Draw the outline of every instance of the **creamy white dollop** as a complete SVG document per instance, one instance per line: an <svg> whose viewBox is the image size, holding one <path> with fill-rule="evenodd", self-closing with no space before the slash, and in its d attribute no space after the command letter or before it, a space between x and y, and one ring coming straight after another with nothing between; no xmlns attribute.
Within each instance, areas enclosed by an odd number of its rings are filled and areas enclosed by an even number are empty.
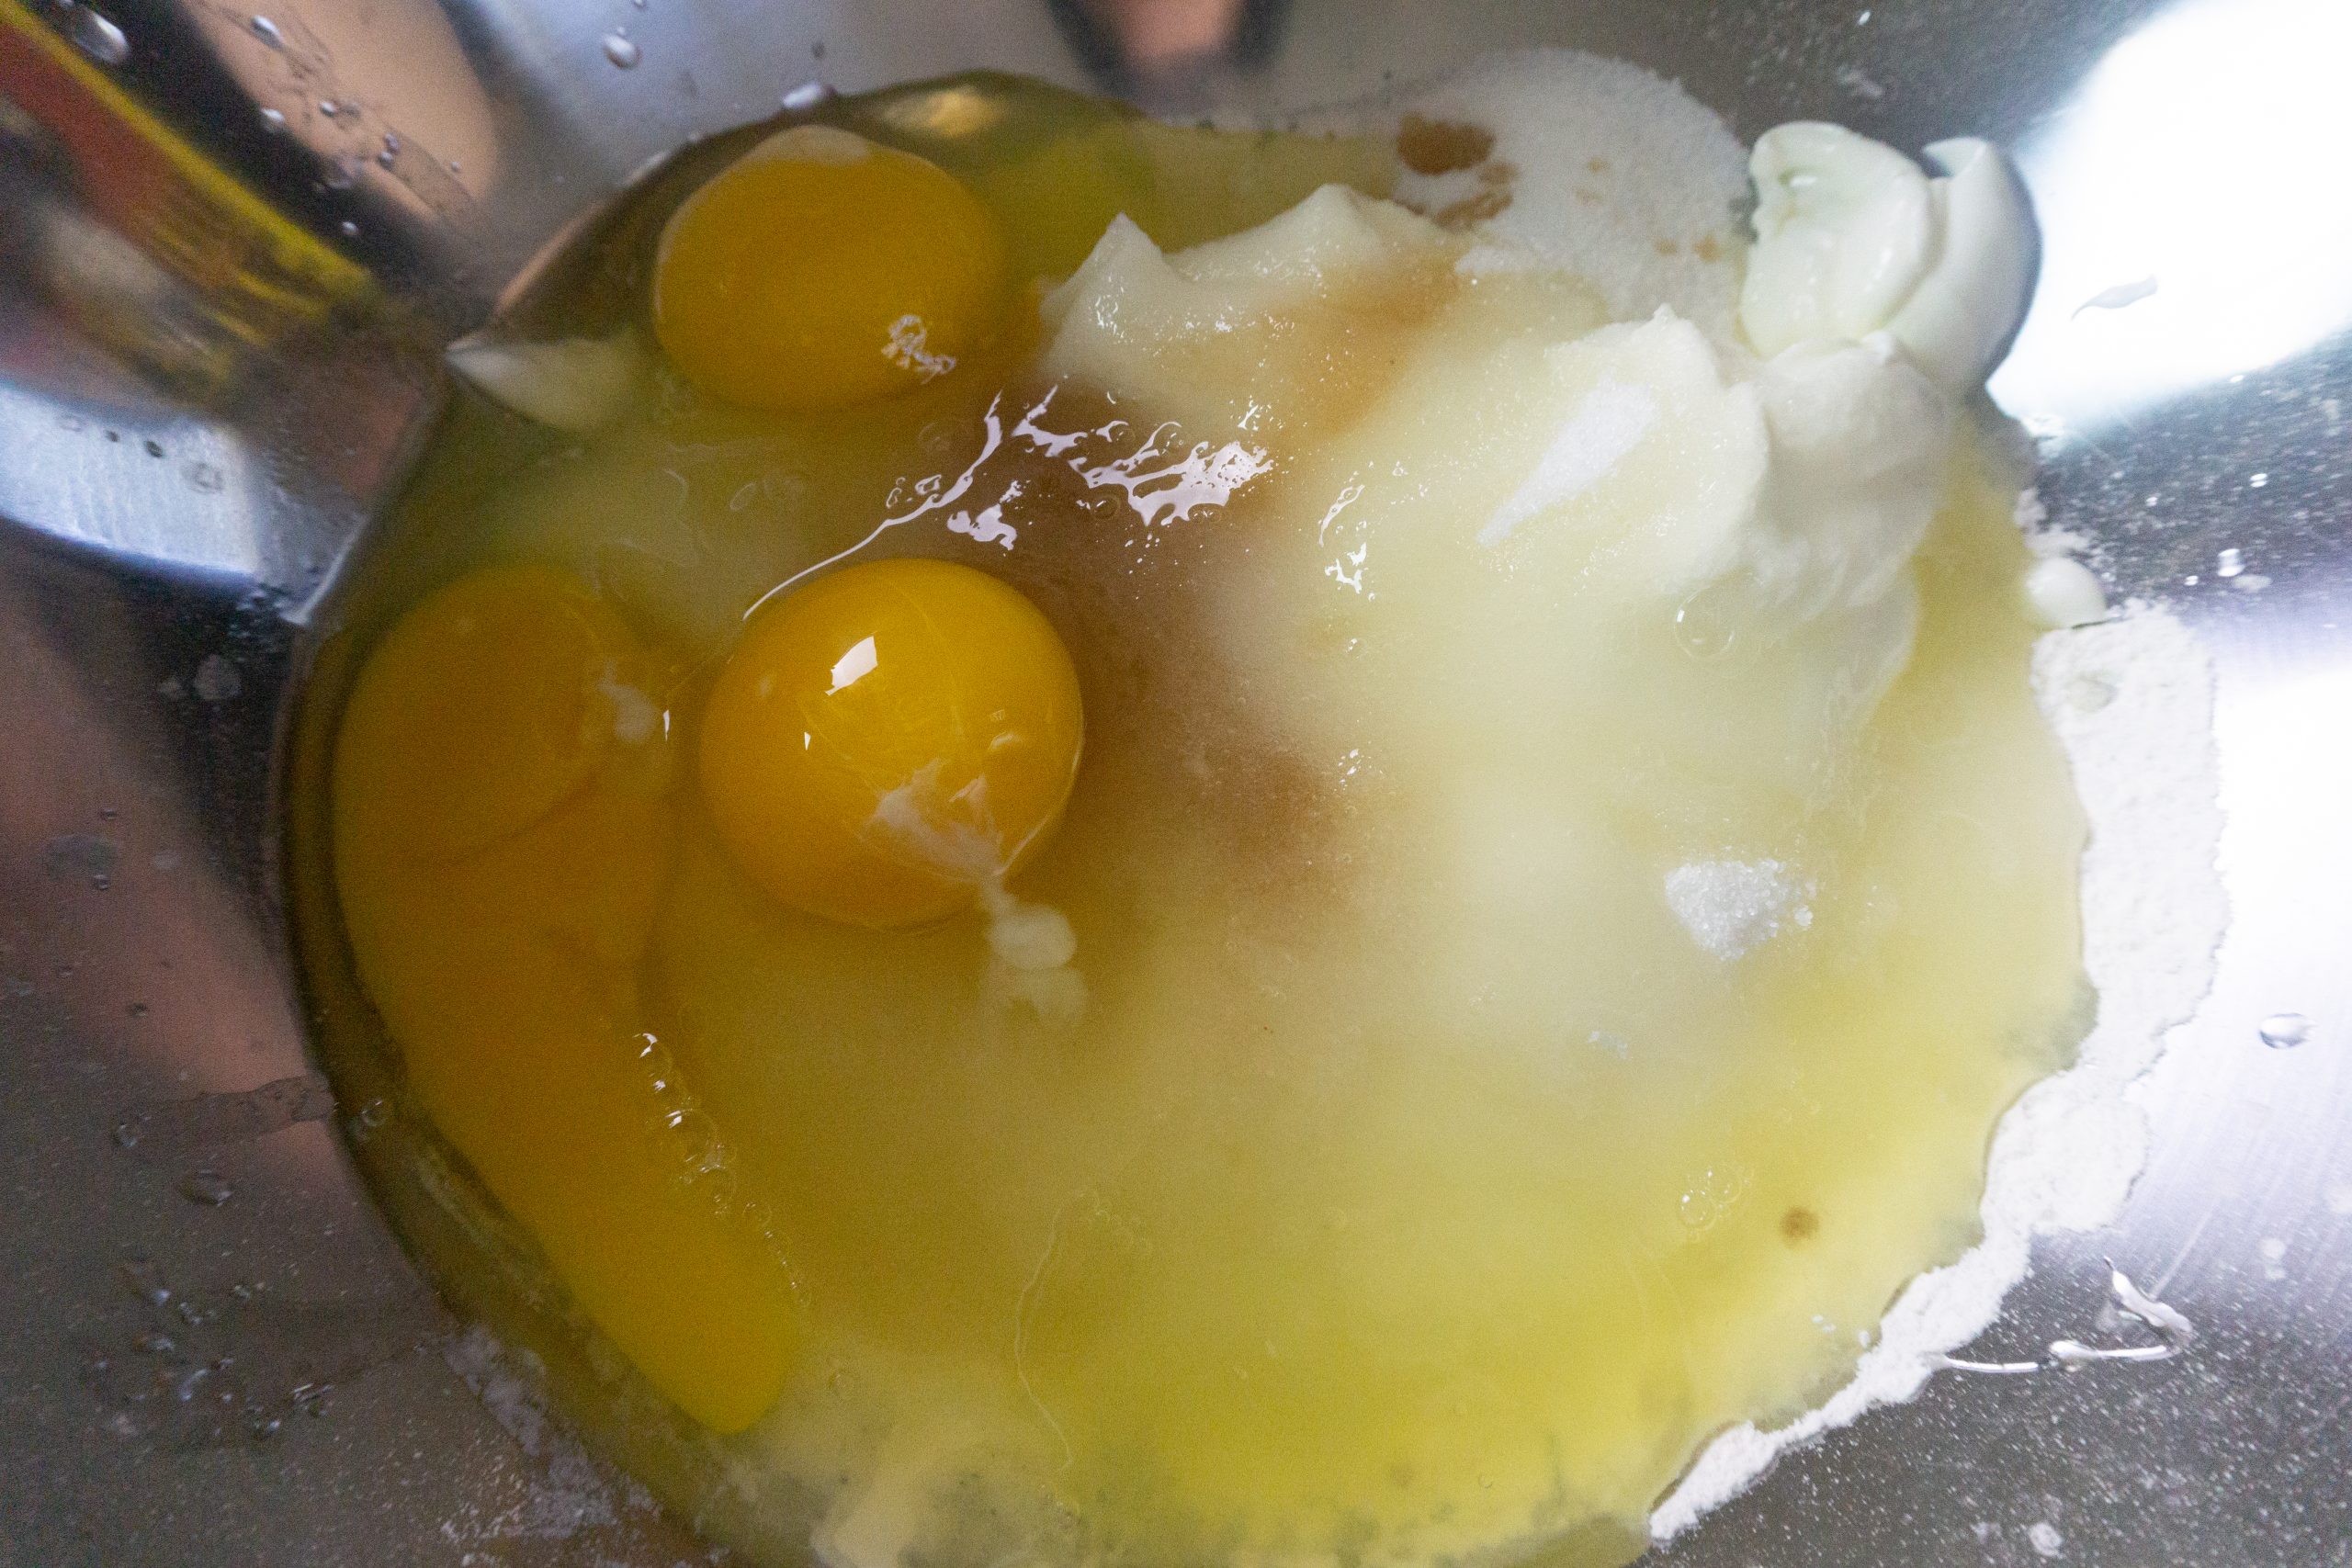
<svg viewBox="0 0 2352 1568"><path fill-rule="evenodd" d="M1770 356L1809 340L1857 340L1883 330L1905 349L1917 367L1950 393L1964 393L1980 385L2023 318L2035 271L2035 231L2021 184L2005 154L1981 139L1952 139L1926 149L1941 175L1932 178L1896 151L1836 125L1799 121L1768 131L1756 144L1750 165L1757 195L1756 238L1740 296L1740 327L1757 352Z"/></svg>
<svg viewBox="0 0 2352 1568"><path fill-rule="evenodd" d="M450 371L492 400L535 422L573 434L587 434L609 424L628 408L647 366L646 355L630 332L625 331L605 339L576 337L540 342L517 342L481 333L459 340L444 352Z"/></svg>

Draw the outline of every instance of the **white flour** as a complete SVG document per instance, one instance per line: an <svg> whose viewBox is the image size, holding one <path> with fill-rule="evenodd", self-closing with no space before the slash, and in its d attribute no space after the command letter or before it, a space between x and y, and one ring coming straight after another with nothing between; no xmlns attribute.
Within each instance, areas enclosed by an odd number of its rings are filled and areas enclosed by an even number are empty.
<svg viewBox="0 0 2352 1568"><path fill-rule="evenodd" d="M1996 1131L1981 1213L1984 1239L1953 1265L1919 1276L1895 1302L1850 1382L1819 1408L1772 1432L1745 1424L1718 1437L1650 1518L1654 1539L1669 1540L1758 1478L1781 1452L1881 1404L1912 1398L1930 1377L1930 1357L1960 1348L1992 1324L2007 1293L2026 1273L2032 1237L2041 1232L2096 1228L2115 1217L2146 1155L2146 1121L2130 1091L2205 995L2229 912L2214 860L2221 829L2209 656L2194 636L2167 612L2136 603L2113 621L2044 636L2034 652L2036 698L2066 750L2090 828L2081 886L2086 971L2099 993L2097 1019L2074 1067L2034 1085L2007 1113Z"/></svg>

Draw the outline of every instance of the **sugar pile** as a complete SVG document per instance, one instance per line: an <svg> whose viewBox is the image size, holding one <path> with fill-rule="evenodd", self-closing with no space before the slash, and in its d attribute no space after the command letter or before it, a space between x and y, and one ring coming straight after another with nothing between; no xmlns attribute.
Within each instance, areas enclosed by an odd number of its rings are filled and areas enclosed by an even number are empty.
<svg viewBox="0 0 2352 1568"><path fill-rule="evenodd" d="M1616 321L1639 321L1667 304L1720 342L1730 341L1741 272L1741 214L1750 196L1747 151L1718 117L1671 83L1630 63L1565 50L1532 50L1502 55L1413 93L1402 107L1427 126L1476 128L1493 139L1486 147L1457 136L1440 145L1455 155L1408 159L1395 195L1419 211L1476 217L1479 244L1461 264L1468 271L1538 265L1576 274L1597 287Z"/></svg>
<svg viewBox="0 0 2352 1568"><path fill-rule="evenodd" d="M2165 611L2134 604L2119 619L2044 636L2034 651L2036 699L2065 750L2090 829L2081 886L2086 970L2098 995L2098 1016L2074 1066L2032 1087L2004 1118L1996 1134L1981 1213L1984 1239L1954 1264L1919 1276L1896 1301L1850 1382L1821 1406L1771 1432L1744 1424L1715 1439L1650 1518L1654 1539L1671 1539L1757 1479L1784 1450L1854 1420L1872 1406L1912 1398L1929 1378L1932 1356L1957 1348L1993 1324L2005 1296L2025 1275L2035 1234L2096 1228L2115 1217L2146 1155L2146 1121L2128 1091L2207 993L2228 911L2215 861L2221 829L2210 658L2191 632Z"/></svg>
<svg viewBox="0 0 2352 1568"><path fill-rule="evenodd" d="M1812 923L1812 908L1799 900L1804 889L1781 862L1769 859L1758 861L1702 861L1674 867L1664 879L1668 905L1698 944L1718 959L1734 961L1780 932L1785 923L1802 928Z"/></svg>

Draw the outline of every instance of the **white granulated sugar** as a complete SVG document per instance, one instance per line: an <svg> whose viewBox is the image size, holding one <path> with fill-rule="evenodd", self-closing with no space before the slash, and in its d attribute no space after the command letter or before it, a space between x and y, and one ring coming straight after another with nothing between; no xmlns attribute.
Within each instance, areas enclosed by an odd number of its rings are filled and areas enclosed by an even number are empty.
<svg viewBox="0 0 2352 1568"><path fill-rule="evenodd" d="M1767 859L1755 861L1706 861L1677 866L1665 876L1665 896L1669 908L1697 944L1717 959L1728 962L1740 958L1790 925L1810 925L1811 908L1799 901L1803 888L1781 863Z"/></svg>
<svg viewBox="0 0 2352 1568"><path fill-rule="evenodd" d="M1719 118L1676 85L1637 66L1566 50L1533 50L1506 55L1405 95L1399 109L1425 119L1479 127L1495 137L1486 166L1434 175L1402 173L1395 195L1408 205L1435 215L1492 189L1509 189L1510 206L1472 226L1479 245L1464 260L1468 270L1506 269L1534 261L1579 275L1599 290L1618 320L1639 320L1668 305L1720 341L1731 341L1744 243L1736 216L1749 193L1746 151ZM1510 165L1508 185L1493 186L1497 165Z"/></svg>
<svg viewBox="0 0 2352 1568"><path fill-rule="evenodd" d="M1770 1433L1745 1423L1714 1440L1650 1519L1654 1538L1668 1540L1748 1485L1786 1449L1850 1422L1874 1405L1911 1398L1929 1378L1929 1357L1960 1348L1992 1324L2007 1292L2023 1277L2037 1232L2092 1229L2113 1219L2145 1156L2146 1122L2130 1090L2206 995L2228 913L2215 860L2221 828L2210 659L2192 633L2166 612L2135 604L2115 621L2045 636L2035 648L2034 680L2039 705L2067 753L2090 829L2081 882L2086 973L2099 994L2097 1018L2074 1066L2034 1086L2005 1117L1996 1133L1981 1213L1984 1239L1954 1264L1919 1276L1898 1297L1851 1381L1820 1407Z"/></svg>

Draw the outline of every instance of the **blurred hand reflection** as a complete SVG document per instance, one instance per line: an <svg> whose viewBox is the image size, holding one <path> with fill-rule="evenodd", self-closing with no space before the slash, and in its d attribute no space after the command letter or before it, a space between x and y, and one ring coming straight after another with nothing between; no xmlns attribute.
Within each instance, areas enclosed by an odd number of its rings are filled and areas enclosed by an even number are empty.
<svg viewBox="0 0 2352 1568"><path fill-rule="evenodd" d="M1267 53L1288 0L1052 0L1055 16L1076 53L1111 86L1126 89L1195 75L1219 66L1248 66L1261 62Z"/></svg>

